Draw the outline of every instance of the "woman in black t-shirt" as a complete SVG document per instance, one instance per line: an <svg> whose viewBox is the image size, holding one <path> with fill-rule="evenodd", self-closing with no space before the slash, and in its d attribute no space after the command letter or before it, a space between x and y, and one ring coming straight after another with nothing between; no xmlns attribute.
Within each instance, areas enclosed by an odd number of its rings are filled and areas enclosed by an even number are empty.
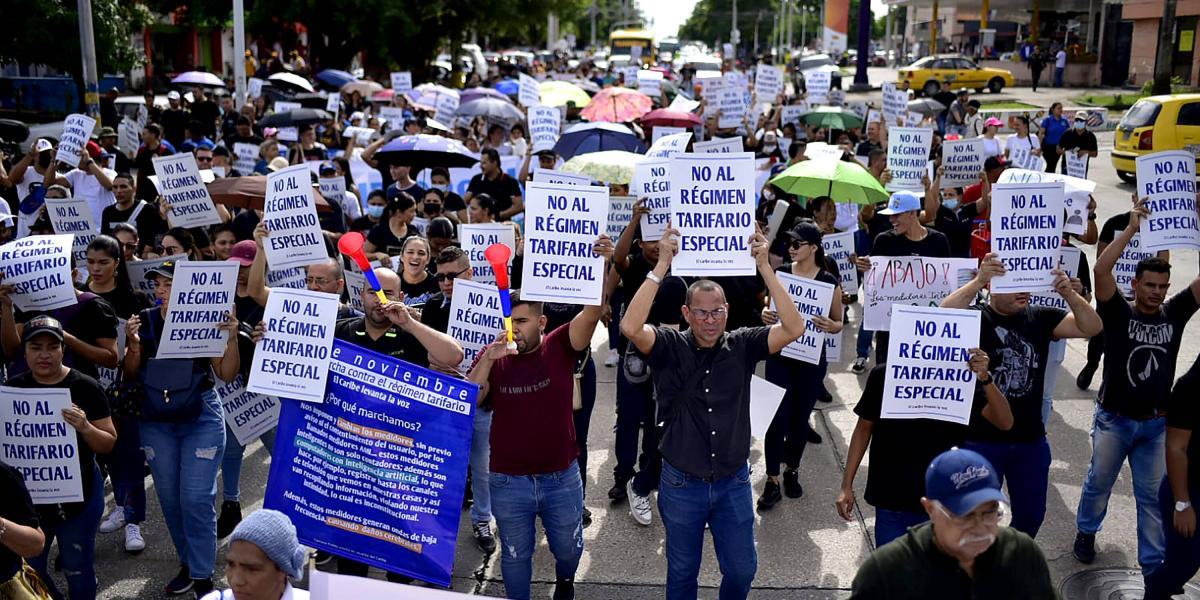
<svg viewBox="0 0 1200 600"><path fill-rule="evenodd" d="M134 290L127 271L121 244L116 238L101 234L91 242L87 249L87 266L89 277L87 283L81 286L81 290L91 292L106 300L113 309L118 319L124 321L137 312L152 305L149 296L143 292Z"/></svg>
<svg viewBox="0 0 1200 600"><path fill-rule="evenodd" d="M428 299L440 290L434 278L427 269L430 259L430 247L428 241L424 238L414 235L404 240L399 261L398 270L401 277L401 291L403 292L405 305L415 307L423 306Z"/></svg>
<svg viewBox="0 0 1200 600"><path fill-rule="evenodd" d="M47 569L48 558L53 542L57 540L70 598L94 598L98 592L94 565L95 553L95 539L104 508L103 481L95 459L96 455L109 453L115 444L116 432L110 416L105 392L96 380L64 364L64 334L61 324L52 317L42 315L27 321L23 336L24 353L31 370L8 380L7 385L18 388L65 389L69 391L69 405L60 410L65 423L75 430L83 500L79 502L40 504L37 508L39 520L46 533L42 552L29 560L55 598L65 597L57 589Z"/></svg>
<svg viewBox="0 0 1200 600"><path fill-rule="evenodd" d="M807 441L809 417L822 390L827 364L824 354L824 336L819 336L819 360L815 363L785 356L788 350L767 357L765 373L767 380L788 390L766 433L765 444L766 471L768 478L757 505L760 510L768 510L782 499L783 493L792 498L799 498L804 493L798 479L798 469ZM787 232L789 257L793 261L778 268L778 272L833 285L831 304L826 310L826 316L810 316L807 327L823 333L838 334L843 328L842 296L838 276L826 270L821 230L812 220L803 219ZM769 326L779 321L776 313L767 306L762 309L762 322ZM780 463L786 463L787 467L783 474L781 494ZM804 343L807 335L796 342Z"/></svg>
<svg viewBox="0 0 1200 600"><path fill-rule="evenodd" d="M45 537L40 528L40 522L21 473L11 466L0 462L0 540L0 596L6 591L7 585L22 569L22 558L29 559L40 555L45 545Z"/></svg>
<svg viewBox="0 0 1200 600"><path fill-rule="evenodd" d="M387 261L392 255L397 255L402 251L403 240L417 233L411 223L416 214L415 201L410 195L402 192L392 198L387 204L381 222L370 230L366 237L363 248L369 260Z"/></svg>
<svg viewBox="0 0 1200 600"><path fill-rule="evenodd" d="M386 194L381 190L373 190L368 194L367 203L365 208L364 215L353 221L350 226L349 230L360 232L369 231L373 228L381 223L387 204Z"/></svg>

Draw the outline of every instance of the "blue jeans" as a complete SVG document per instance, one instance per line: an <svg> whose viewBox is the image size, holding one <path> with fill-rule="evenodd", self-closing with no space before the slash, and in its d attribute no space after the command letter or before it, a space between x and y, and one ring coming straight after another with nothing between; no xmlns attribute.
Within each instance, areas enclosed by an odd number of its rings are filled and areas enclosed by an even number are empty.
<svg viewBox="0 0 1200 600"><path fill-rule="evenodd" d="M1049 349L1044 379L1042 413L1043 424L1047 424L1052 411L1052 402L1058 376L1061 369L1061 365L1065 357L1066 345L1066 340L1051 341Z"/></svg>
<svg viewBox="0 0 1200 600"><path fill-rule="evenodd" d="M1054 87L1063 87L1064 83L1064 74L1065 68L1057 68L1056 66L1054 74Z"/></svg>
<svg viewBox="0 0 1200 600"><path fill-rule="evenodd" d="M865 359L869 357L872 341L873 331L864 329L865 318L858 323L858 334L856 342L856 358Z"/></svg>
<svg viewBox="0 0 1200 600"><path fill-rule="evenodd" d="M615 440L614 449L616 464L614 471L615 482L622 485L632 479L635 493L645 496L657 487L661 469L661 456L658 451L658 434L653 382L649 380L641 383L633 383L629 381L624 368L627 357L623 356L617 372ZM641 440L641 453L638 452L639 436Z"/></svg>
<svg viewBox="0 0 1200 600"><path fill-rule="evenodd" d="M145 474L145 457L139 433L139 423L137 417L113 416L113 421L117 436L113 451L106 458L113 489L114 500L118 507L123 509L126 523L139 524L145 520L146 512L146 496L144 484Z"/></svg>
<svg viewBox="0 0 1200 600"><path fill-rule="evenodd" d="M469 466L471 479L472 504L470 511L472 523L490 523L492 516L489 483L490 449L490 432L493 414L491 411L477 408L474 415L473 424L474 428L469 460Z"/></svg>
<svg viewBox="0 0 1200 600"><path fill-rule="evenodd" d="M1036 441L1019 443L1003 443L972 441L966 443L965 447L982 455L992 464L1002 483L1006 481L1012 510L1011 527L1035 538L1045 518L1048 483L1048 472L1051 460L1051 452L1047 439L1044 437Z"/></svg>
<svg viewBox="0 0 1200 600"><path fill-rule="evenodd" d="M1092 432L1093 456L1083 485L1077 516L1078 531L1087 534L1094 534L1099 531L1106 514L1109 497L1123 462L1129 461L1137 510L1138 559L1144 574L1154 570L1162 563L1165 545L1162 514L1158 506L1158 489L1165 473L1165 418L1161 417L1140 421L1108 412L1097 404Z"/></svg>
<svg viewBox="0 0 1200 600"><path fill-rule="evenodd" d="M192 423L170 423L141 421L141 434L162 512L181 564L189 569L192 579L204 579L212 577L216 555L216 512L214 504L216 495L218 469L222 461L226 432L221 405L214 391L204 392L204 406L199 417Z"/></svg>
<svg viewBox="0 0 1200 600"><path fill-rule="evenodd" d="M95 539L105 506L103 482L99 469L93 463L93 484L87 492L84 508L81 513L63 521L41 517L41 528L45 535L45 545L40 555L29 559L29 564L34 567L54 598L58 600L64 598L47 571L48 560L54 540L57 539L64 574L68 587L67 599L74 600L94 600L98 588L95 569Z"/></svg>
<svg viewBox="0 0 1200 600"><path fill-rule="evenodd" d="M1185 538L1176 531L1173 524L1175 499L1168 478L1164 477L1159 489L1159 509L1164 521L1165 543L1165 556L1161 566L1145 576L1145 600L1170 600L1173 592L1183 587L1200 568L1200 535L1194 535L1190 538ZM1189 482L1189 498L1200 498L1200 487L1194 482Z"/></svg>
<svg viewBox="0 0 1200 600"><path fill-rule="evenodd" d="M536 544L536 518L541 517L548 544L556 562L556 578L573 580L583 551L583 533L582 521L583 499L582 482L577 463L573 462L567 469L555 473L527 476L515 476L492 472L489 480L492 506L499 530L502 574L507 597L517 600L529 600L531 592L532 559Z"/></svg>
<svg viewBox="0 0 1200 600"><path fill-rule="evenodd" d="M744 600L748 595L757 570L757 559L754 531L755 513L748 464L734 474L712 482L684 473L663 459L658 504L666 532L666 553L668 565L666 600L696 600L698 592L698 579L703 553L705 524L709 525L722 577L718 600Z"/></svg>
<svg viewBox="0 0 1200 600"><path fill-rule="evenodd" d="M224 453L221 465L223 497L225 501L240 502L240 477L245 449L230 428L226 424L226 440ZM261 440L268 454L272 454L277 430L273 428L261 434Z"/></svg>
<svg viewBox="0 0 1200 600"><path fill-rule="evenodd" d="M920 512L914 512L898 511L876 508L875 529L876 549L892 541L905 535L910 527L921 524L929 520L928 514Z"/></svg>

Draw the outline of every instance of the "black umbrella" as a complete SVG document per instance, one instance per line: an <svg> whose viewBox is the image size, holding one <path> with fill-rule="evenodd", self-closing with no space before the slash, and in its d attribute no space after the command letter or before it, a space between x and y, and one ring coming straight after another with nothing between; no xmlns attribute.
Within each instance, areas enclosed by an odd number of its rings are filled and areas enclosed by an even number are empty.
<svg viewBox="0 0 1200 600"><path fill-rule="evenodd" d="M27 125L19 121L8 119L0 119L0 137L6 141L17 143L23 142L29 137L30 131Z"/></svg>
<svg viewBox="0 0 1200 600"><path fill-rule="evenodd" d="M944 104L931 98L921 98L912 100L907 103L907 107L909 111L932 117L938 115L948 107Z"/></svg>
<svg viewBox="0 0 1200 600"><path fill-rule="evenodd" d="M305 93L296 94L288 100L300 103L302 107L306 108L323 109L327 106L327 98L317 93Z"/></svg>
<svg viewBox="0 0 1200 600"><path fill-rule="evenodd" d="M323 110L310 108L301 108L290 111L273 113L259 120L259 124L264 127L294 127L309 124L324 122L334 118L329 113Z"/></svg>

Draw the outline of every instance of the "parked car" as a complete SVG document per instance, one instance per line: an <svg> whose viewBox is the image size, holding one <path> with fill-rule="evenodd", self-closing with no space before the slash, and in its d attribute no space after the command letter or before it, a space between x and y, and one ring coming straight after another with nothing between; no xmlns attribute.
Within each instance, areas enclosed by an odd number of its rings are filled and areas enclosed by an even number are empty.
<svg viewBox="0 0 1200 600"><path fill-rule="evenodd" d="M1148 97L1138 100L1123 116L1114 133L1114 148L1111 154L1112 164L1118 176L1128 183L1136 183L1136 158L1141 155L1168 150L1186 150L1200 158L1200 94L1175 94Z"/></svg>
<svg viewBox="0 0 1200 600"><path fill-rule="evenodd" d="M831 89L841 89L842 85L841 71L832 57L827 54L812 54L802 57L796 61L795 68L795 73L802 73L809 70L818 70L829 71L831 74ZM797 76L798 83L802 89L804 89L803 76Z"/></svg>
<svg viewBox="0 0 1200 600"><path fill-rule="evenodd" d="M944 88L953 90L962 89L973 89L980 93L985 89L998 94L1003 88L1014 84L1013 74L1006 69L986 68L978 66L972 59L959 55L937 55L920 59L908 66L898 70L898 83L908 81L912 89L926 96L931 96Z"/></svg>

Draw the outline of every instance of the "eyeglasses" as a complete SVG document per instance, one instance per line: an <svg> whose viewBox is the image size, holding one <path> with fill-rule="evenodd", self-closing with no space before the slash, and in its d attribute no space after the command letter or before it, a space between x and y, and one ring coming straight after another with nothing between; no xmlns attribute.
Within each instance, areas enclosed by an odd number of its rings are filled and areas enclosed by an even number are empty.
<svg viewBox="0 0 1200 600"><path fill-rule="evenodd" d="M699 320L704 321L711 319L715 321L723 319L727 316L728 311L724 307L711 310L693 308L689 307L689 312Z"/></svg>
<svg viewBox="0 0 1200 600"><path fill-rule="evenodd" d="M994 526L998 524L1005 514L1004 504L997 504L996 508L980 512L974 512L962 517L953 515L942 506L940 502L936 504L939 511L950 520L953 525L958 528L967 528L977 523L986 526Z"/></svg>
<svg viewBox="0 0 1200 600"><path fill-rule="evenodd" d="M209 157L200 156L196 156L196 161L199 162L212 162L213 158L214 157L208 156Z"/></svg>
<svg viewBox="0 0 1200 600"><path fill-rule="evenodd" d="M322 277L306 277L305 279L306 285L311 285L315 284L319 287L323 287L332 283L332 280Z"/></svg>
<svg viewBox="0 0 1200 600"><path fill-rule="evenodd" d="M434 275L434 279L439 283L449 280L453 280L461 276L471 269L468 267L456 273L438 273Z"/></svg>
<svg viewBox="0 0 1200 600"><path fill-rule="evenodd" d="M159 254L168 255L175 255L184 253L182 247L178 246L163 246L157 248Z"/></svg>

